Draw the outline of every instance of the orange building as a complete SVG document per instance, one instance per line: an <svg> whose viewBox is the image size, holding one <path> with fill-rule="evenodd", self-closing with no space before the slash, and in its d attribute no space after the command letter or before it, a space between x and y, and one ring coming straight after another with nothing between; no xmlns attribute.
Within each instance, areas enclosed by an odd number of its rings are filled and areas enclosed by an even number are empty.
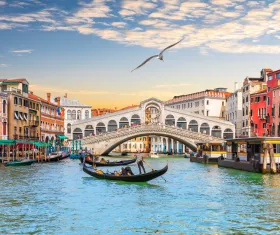
<svg viewBox="0 0 280 235"><path fill-rule="evenodd" d="M64 113L60 106L60 99L57 100L57 104L52 103L51 100L51 93L47 93L47 98L46 100L33 94L31 91L29 94L29 98L32 99L36 100L41 102L41 141L47 142L51 141L54 144L56 140L61 139L59 138L64 138Z"/></svg>
<svg viewBox="0 0 280 235"><path fill-rule="evenodd" d="M8 95L4 93L0 92L0 115L1 119L0 124L0 139L3 140L7 140L8 138L8 107L7 103Z"/></svg>

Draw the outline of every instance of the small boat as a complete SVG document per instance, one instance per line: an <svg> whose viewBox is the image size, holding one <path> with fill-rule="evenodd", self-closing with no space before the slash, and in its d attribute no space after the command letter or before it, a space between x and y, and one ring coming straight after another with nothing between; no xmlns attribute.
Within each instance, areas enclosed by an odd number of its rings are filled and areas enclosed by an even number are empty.
<svg viewBox="0 0 280 235"><path fill-rule="evenodd" d="M59 152L54 152L50 154L51 155L47 157L47 161L52 161L50 162L58 161L61 159L59 158L63 155Z"/></svg>
<svg viewBox="0 0 280 235"><path fill-rule="evenodd" d="M36 160L31 160L25 159L27 160L17 160L10 162L5 163L5 166L25 166L30 165L36 162Z"/></svg>
<svg viewBox="0 0 280 235"><path fill-rule="evenodd" d="M121 156L127 156L129 154L127 152L123 152L122 151Z"/></svg>
<svg viewBox="0 0 280 235"><path fill-rule="evenodd" d="M156 170L143 174L128 176L117 176L113 174L99 174L91 167L87 167L85 164L83 167L83 171L88 174L94 177L101 179L116 180L120 181L135 182L146 182L154 179L161 176L166 173L168 169L168 165L167 165L163 168L160 170Z"/></svg>
<svg viewBox="0 0 280 235"><path fill-rule="evenodd" d="M159 158L159 156L157 152L150 152L150 157L153 158Z"/></svg>
<svg viewBox="0 0 280 235"><path fill-rule="evenodd" d="M135 162L136 162L137 158L136 156L134 159L127 160L123 160L115 162L111 162L105 163L95 162L96 166L121 166L131 164ZM85 163L92 165L93 165L93 160L89 160L87 159L86 158ZM81 163L83 163L83 158L80 158Z"/></svg>
<svg viewBox="0 0 280 235"><path fill-rule="evenodd" d="M66 152L61 152L61 156L60 156L59 160L62 160L67 158L70 157L70 154Z"/></svg>

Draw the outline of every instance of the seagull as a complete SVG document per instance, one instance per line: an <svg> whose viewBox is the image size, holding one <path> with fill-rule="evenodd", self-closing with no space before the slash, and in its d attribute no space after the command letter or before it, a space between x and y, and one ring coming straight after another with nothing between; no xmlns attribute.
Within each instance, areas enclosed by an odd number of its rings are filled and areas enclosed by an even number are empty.
<svg viewBox="0 0 280 235"><path fill-rule="evenodd" d="M141 67L145 64L150 60L157 57L159 60L164 61L163 58L163 52L172 47L176 45L182 41L184 39L182 38L181 40L169 46L164 49L157 55L152 56L147 59L141 64L137 67L130 72L132 72L137 69Z"/></svg>

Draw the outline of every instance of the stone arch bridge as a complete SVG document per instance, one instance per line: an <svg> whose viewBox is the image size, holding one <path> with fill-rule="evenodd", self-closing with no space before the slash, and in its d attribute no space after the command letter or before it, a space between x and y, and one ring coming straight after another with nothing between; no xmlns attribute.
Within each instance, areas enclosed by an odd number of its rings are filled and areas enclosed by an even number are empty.
<svg viewBox="0 0 280 235"><path fill-rule="evenodd" d="M116 131L104 133L99 135L86 137L82 141L83 146L94 150L94 154L99 155L107 155L115 148L128 140L141 136L145 136L154 135L168 137L178 141L188 147L194 151L196 150L196 142L205 141L220 141L223 139L212 136L203 133L195 132L177 127L168 125L150 124L145 124L141 125L137 125L137 126L120 129Z"/></svg>

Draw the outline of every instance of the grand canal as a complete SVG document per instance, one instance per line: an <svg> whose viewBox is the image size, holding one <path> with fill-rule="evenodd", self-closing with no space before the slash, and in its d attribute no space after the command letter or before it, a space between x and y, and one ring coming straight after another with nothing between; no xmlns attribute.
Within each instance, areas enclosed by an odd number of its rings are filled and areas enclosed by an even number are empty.
<svg viewBox="0 0 280 235"><path fill-rule="evenodd" d="M255 174L193 163L190 163L188 159L178 158L148 159L148 163L156 168L162 168L168 159L169 170L165 176L167 182L160 178L154 180L148 183L124 183L99 180L90 177L83 172L77 160L67 160L63 162L46 164L36 164L29 167L0 168L0 234L158 234L275 234L280 233L280 176Z"/></svg>

